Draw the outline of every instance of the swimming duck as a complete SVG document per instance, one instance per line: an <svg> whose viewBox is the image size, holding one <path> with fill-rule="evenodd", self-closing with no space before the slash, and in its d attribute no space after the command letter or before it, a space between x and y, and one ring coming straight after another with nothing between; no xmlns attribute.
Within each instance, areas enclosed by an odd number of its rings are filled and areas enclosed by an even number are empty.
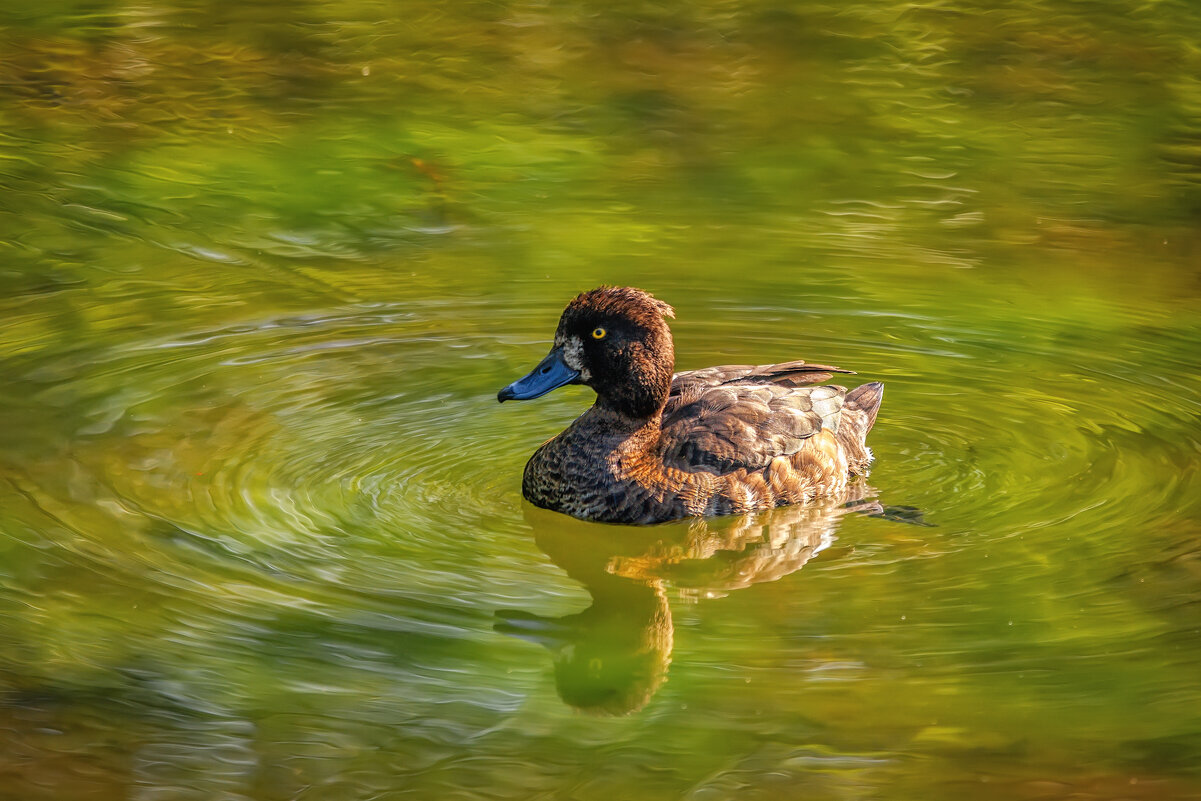
<svg viewBox="0 0 1201 801"><path fill-rule="evenodd" d="M843 491L852 477L865 474L873 456L864 442L882 400L883 385L875 381L850 391L835 385L812 386L849 370L797 361L762 366L728 365L674 374L674 346L665 318L674 318L673 308L640 288L602 287L580 294L568 304L559 321L550 353L526 376L500 390L498 401L534 399L567 384L586 384L598 394L595 403L560 434L542 445L525 465L522 495L534 505L587 520L629 524L650 524L683 517L743 513L827 497Z"/></svg>

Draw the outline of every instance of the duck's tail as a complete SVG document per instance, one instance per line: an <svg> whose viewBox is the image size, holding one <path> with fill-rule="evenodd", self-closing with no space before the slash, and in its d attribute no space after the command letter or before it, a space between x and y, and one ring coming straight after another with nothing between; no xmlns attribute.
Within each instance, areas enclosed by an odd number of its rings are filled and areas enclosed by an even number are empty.
<svg viewBox="0 0 1201 801"><path fill-rule="evenodd" d="M864 475L873 459L871 451L865 442L866 436L874 424L883 396L883 384L878 381L856 387L846 394L838 431L838 436L848 457L849 469L852 475Z"/></svg>

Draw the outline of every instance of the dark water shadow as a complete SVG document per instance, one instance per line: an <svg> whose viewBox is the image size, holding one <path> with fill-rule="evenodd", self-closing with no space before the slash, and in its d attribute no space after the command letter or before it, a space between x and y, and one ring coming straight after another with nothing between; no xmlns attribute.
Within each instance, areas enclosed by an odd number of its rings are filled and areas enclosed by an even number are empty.
<svg viewBox="0 0 1201 801"><path fill-rule="evenodd" d="M844 496L809 505L783 508L763 513L649 527L633 527L588 523L527 505L525 515L538 547L592 595L592 605L581 612L552 618L521 610L497 610L495 630L542 645L552 654L557 691L564 702L584 712L606 715L626 715L643 708L667 678L675 636L668 590L685 599L717 598L758 583L775 581L797 571L832 542L842 517L850 513L897 519L890 510L871 498L870 487L854 487ZM907 522L924 523L914 509Z"/></svg>

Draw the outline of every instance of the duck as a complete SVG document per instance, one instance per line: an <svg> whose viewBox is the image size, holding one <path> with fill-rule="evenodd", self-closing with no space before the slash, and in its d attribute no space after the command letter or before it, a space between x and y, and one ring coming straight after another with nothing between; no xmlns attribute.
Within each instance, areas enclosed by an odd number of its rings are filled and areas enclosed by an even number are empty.
<svg viewBox="0 0 1201 801"><path fill-rule="evenodd" d="M497 401L532 400L564 385L586 385L596 393L595 402L563 431L539 447L525 465L521 494L533 505L584 520L614 524L647 525L685 518L748 513L836 496L867 472L874 458L864 439L874 424L883 396L883 383L871 382L853 389L821 383L854 371L798 360L766 365L726 365L676 373L674 343L666 320L676 317L673 307L648 292L632 287L602 286L575 296L561 314L550 351L530 373L498 391Z"/></svg>

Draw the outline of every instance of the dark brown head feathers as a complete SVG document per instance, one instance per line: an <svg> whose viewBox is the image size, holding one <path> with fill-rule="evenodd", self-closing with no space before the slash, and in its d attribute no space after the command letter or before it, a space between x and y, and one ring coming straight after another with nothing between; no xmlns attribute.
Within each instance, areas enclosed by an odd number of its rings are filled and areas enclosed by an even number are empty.
<svg viewBox="0 0 1201 801"><path fill-rule="evenodd" d="M668 304L654 297L644 290L628 287L601 286L595 289L581 293L568 305L567 311L589 311L599 314L631 318L640 322L649 323L648 317L658 317L675 318L674 309Z"/></svg>
<svg viewBox="0 0 1201 801"><path fill-rule="evenodd" d="M599 404L636 420L658 415L667 398L674 368L674 349L670 331L664 318L675 316L672 307L638 288L603 286L580 294L570 302L562 315L556 335L556 345L564 348L568 359L577 361L581 382L597 390Z"/></svg>

